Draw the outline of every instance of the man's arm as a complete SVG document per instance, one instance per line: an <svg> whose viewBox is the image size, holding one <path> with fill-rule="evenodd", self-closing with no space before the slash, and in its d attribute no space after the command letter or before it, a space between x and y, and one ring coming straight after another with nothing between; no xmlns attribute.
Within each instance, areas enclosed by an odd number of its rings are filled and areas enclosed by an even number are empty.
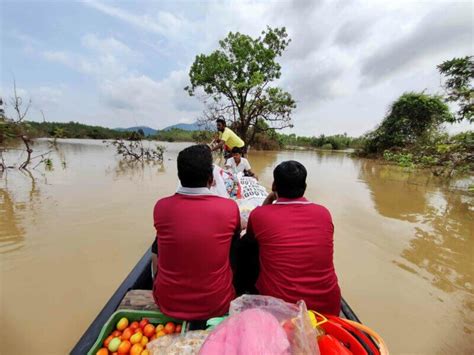
<svg viewBox="0 0 474 355"><path fill-rule="evenodd" d="M219 140L217 144L210 150L214 151L220 149L222 149L224 147L225 143L223 140Z"/></svg>
<svg viewBox="0 0 474 355"><path fill-rule="evenodd" d="M269 205L273 203L278 198L277 193L272 191L272 192L269 193L266 198L262 204L262 206Z"/></svg>
<svg viewBox="0 0 474 355"><path fill-rule="evenodd" d="M152 261L152 278L154 279L156 276L158 272L158 247L157 240L158 236L156 236L151 248L152 257L151 255Z"/></svg>

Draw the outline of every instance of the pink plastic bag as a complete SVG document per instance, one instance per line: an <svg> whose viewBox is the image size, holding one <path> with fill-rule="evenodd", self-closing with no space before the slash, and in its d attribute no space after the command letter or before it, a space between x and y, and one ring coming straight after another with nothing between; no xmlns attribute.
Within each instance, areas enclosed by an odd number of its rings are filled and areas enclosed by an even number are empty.
<svg viewBox="0 0 474 355"><path fill-rule="evenodd" d="M250 309L230 317L218 326L207 338L200 351L201 355L220 355L222 354L229 355L266 354L285 355L290 354L290 344L284 331L276 318L268 312L258 309Z"/></svg>
<svg viewBox="0 0 474 355"><path fill-rule="evenodd" d="M244 295L231 302L229 317L213 330L206 340L201 349L200 354L205 355L211 355L224 354L228 355L261 354L319 354L316 338L317 334L311 325L305 304L302 300L296 305L287 303L282 300L268 296L252 295Z"/></svg>

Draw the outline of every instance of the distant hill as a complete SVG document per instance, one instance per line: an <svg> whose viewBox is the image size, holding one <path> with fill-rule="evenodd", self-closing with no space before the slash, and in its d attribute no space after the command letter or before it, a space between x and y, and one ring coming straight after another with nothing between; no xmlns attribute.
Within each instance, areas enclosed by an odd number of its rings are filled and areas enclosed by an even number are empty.
<svg viewBox="0 0 474 355"><path fill-rule="evenodd" d="M140 129L142 129L145 135L145 136L154 135L158 132L154 129L147 126L134 126L136 127L122 128L115 128L116 131L125 132L136 132Z"/></svg>
<svg viewBox="0 0 474 355"><path fill-rule="evenodd" d="M181 123L170 126L167 127L162 130L164 131L168 131L174 129L178 129L186 131L197 131L201 130L201 129L197 123L197 122L189 124L185 123Z"/></svg>

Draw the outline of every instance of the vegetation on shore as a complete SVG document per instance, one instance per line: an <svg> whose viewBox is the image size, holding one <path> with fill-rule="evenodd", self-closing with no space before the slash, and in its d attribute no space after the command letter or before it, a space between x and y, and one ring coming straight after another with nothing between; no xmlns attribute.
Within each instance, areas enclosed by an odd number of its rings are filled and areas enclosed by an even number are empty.
<svg viewBox="0 0 474 355"><path fill-rule="evenodd" d="M358 152L359 156L374 158L381 158L388 162L392 162L404 167L430 167L435 175L450 177L457 173L474 173L474 131L471 130L450 136L443 130L443 126L457 122L467 121L472 124L474 120L474 67L473 56L449 60L437 66L445 80L444 87L447 93L444 97L437 95L430 95L423 92L408 92L399 97L390 107L386 116L377 128L363 136L361 148ZM448 102L455 103L458 107L458 112L451 113Z"/></svg>

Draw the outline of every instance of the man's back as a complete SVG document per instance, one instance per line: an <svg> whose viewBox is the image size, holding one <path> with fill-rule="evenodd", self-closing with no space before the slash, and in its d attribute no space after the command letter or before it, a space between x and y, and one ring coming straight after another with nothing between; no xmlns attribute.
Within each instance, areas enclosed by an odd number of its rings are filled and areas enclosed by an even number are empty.
<svg viewBox="0 0 474 355"><path fill-rule="evenodd" d="M159 200L154 208L154 219L158 242L158 273L154 286L154 292L155 300L164 313L173 317L191 320L201 320L225 314L228 310L230 301L234 298L235 294L232 284L232 274L229 257L232 238L240 226L240 220L238 208L234 201L208 194L201 194L188 195L178 193L170 197Z"/></svg>
<svg viewBox="0 0 474 355"><path fill-rule="evenodd" d="M304 198L292 199L279 198L276 204L258 207L250 214L248 232L257 239L259 245L260 265L260 272L256 287L261 294L269 295L293 302L303 299L311 309L332 314L339 314L340 306L340 291L333 263L333 235L334 229L329 211L322 206L311 203Z"/></svg>

